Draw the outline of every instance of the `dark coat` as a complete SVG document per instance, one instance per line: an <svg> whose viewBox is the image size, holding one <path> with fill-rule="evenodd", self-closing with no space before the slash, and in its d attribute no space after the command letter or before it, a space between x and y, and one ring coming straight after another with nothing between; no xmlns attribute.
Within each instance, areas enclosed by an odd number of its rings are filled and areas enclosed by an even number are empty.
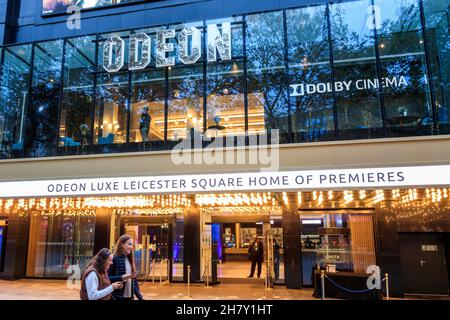
<svg viewBox="0 0 450 320"><path fill-rule="evenodd" d="M274 243L273 246L273 251L274 259L278 261L280 258L280 245L278 243Z"/></svg>
<svg viewBox="0 0 450 320"><path fill-rule="evenodd" d="M125 259L128 258L124 255L115 255L113 258L113 263L109 269L108 272L109 279L111 283L118 282L122 282L122 276L126 274L126 263ZM139 300L143 300L143 297L140 291L138 283L135 277L132 281L132 298L133 300L135 295ZM114 291L112 295L113 300L120 300L124 298L124 288L122 288Z"/></svg>
<svg viewBox="0 0 450 320"><path fill-rule="evenodd" d="M248 251L249 253L250 260L262 261L263 259L263 255L264 251L263 250L263 246L262 242L258 242L258 243L257 247L254 241L250 246Z"/></svg>

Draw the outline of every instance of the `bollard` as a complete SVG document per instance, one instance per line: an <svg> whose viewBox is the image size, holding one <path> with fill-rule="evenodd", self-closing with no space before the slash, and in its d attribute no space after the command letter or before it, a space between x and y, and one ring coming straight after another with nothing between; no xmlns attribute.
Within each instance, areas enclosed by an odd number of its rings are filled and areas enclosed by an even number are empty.
<svg viewBox="0 0 450 320"><path fill-rule="evenodd" d="M152 271L152 283L156 282L155 281L155 259L152 259L152 265L151 269L152 267L151 273Z"/></svg>
<svg viewBox="0 0 450 320"><path fill-rule="evenodd" d="M206 276L206 288L210 288L209 283L209 259L206 259L206 273L207 271Z"/></svg>
<svg viewBox="0 0 450 320"><path fill-rule="evenodd" d="M388 273L385 274L386 284L386 300L390 300L389 293L389 277Z"/></svg>
<svg viewBox="0 0 450 320"><path fill-rule="evenodd" d="M160 283L160 288L162 285L162 271L163 259L161 259L159 266Z"/></svg>
<svg viewBox="0 0 450 320"><path fill-rule="evenodd" d="M167 265L167 281L169 284L170 280L170 264L169 259L166 259Z"/></svg>
<svg viewBox="0 0 450 320"><path fill-rule="evenodd" d="M324 270L321 270L321 300L325 300L325 274Z"/></svg>
<svg viewBox="0 0 450 320"><path fill-rule="evenodd" d="M187 290L188 290L187 296L190 297L190 283L191 273L191 269L190 265L187 266L188 272L188 286Z"/></svg>

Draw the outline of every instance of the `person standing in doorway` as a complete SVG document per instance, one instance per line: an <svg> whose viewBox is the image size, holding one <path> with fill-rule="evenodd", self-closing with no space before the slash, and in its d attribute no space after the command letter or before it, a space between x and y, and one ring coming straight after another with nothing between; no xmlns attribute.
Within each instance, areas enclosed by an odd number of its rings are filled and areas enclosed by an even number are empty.
<svg viewBox="0 0 450 320"><path fill-rule="evenodd" d="M124 234L120 237L117 243L112 265L109 269L108 274L111 282L122 281L123 283L123 288L117 290L112 294L113 300L134 300L135 295L140 300L144 300L139 288L134 256L134 242L132 236Z"/></svg>
<svg viewBox="0 0 450 320"><path fill-rule="evenodd" d="M273 252L274 258L273 256L274 262L274 273L275 279L273 280L278 281L279 279L280 261L280 245L278 244L276 239L274 239L273 242Z"/></svg>
<svg viewBox="0 0 450 320"><path fill-rule="evenodd" d="M249 248L249 255L251 262L251 270L250 274L247 278L253 278L255 270L256 264L258 267L257 274L258 278L260 278L262 269L263 256L264 252L263 249L263 245L260 239L256 238Z"/></svg>

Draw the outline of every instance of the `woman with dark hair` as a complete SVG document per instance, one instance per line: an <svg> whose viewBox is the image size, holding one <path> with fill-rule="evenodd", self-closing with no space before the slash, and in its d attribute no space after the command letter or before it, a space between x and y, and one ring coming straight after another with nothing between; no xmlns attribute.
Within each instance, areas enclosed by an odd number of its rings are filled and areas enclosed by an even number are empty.
<svg viewBox="0 0 450 320"><path fill-rule="evenodd" d="M103 248L93 258L87 266L83 275L80 293L80 298L83 300L110 300L113 292L114 291L123 287L122 283L120 282L111 283L107 275L108 270L113 262L113 256L109 249Z"/></svg>
<svg viewBox="0 0 450 320"><path fill-rule="evenodd" d="M144 300L139 288L137 280L137 276L134 255L134 242L132 236L124 234L120 237L117 243L113 259L113 263L108 272L110 282L123 281L123 287L113 292L113 300L133 300L135 295L140 300Z"/></svg>

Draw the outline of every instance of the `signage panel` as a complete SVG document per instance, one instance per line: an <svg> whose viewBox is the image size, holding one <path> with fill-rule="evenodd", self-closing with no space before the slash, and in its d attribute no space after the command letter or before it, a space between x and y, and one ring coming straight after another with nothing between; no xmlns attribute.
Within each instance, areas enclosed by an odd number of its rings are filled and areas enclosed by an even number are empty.
<svg viewBox="0 0 450 320"><path fill-rule="evenodd" d="M314 170L264 172L181 175L128 177L57 180L27 181L0 182L0 198L27 197L41 197L107 195L183 193L233 192L248 191L300 191L323 190L366 189L445 186L450 185L450 165L390 167L381 168Z"/></svg>

